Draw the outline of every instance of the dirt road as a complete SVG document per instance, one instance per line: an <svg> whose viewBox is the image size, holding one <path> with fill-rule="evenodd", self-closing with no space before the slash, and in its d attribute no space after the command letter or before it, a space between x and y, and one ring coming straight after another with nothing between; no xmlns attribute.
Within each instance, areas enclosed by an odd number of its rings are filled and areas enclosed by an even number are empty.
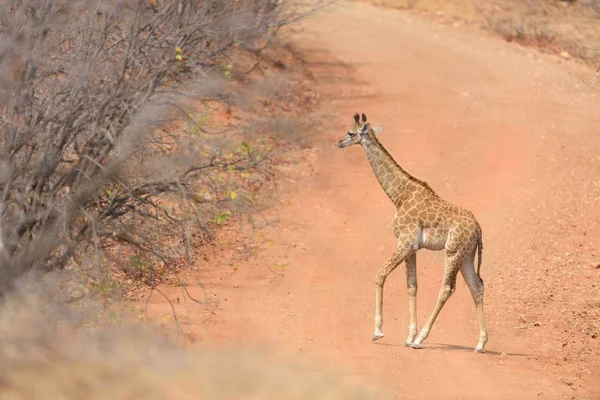
<svg viewBox="0 0 600 400"><path fill-rule="evenodd" d="M342 4L306 22L295 40L314 74L316 86L325 98L325 126L317 126L314 147L303 152L302 163L285 167L284 204L274 211L280 223L263 231L269 241L258 258L241 264L235 273L225 267L202 268L200 279L221 304L214 317L188 307L184 327L200 339L226 343L258 340L288 355L307 355L350 374L353 380L381 385L403 399L545 399L594 398L600 394L592 379L598 364L575 357L567 367L557 362L563 333L561 299L598 289L596 272L586 267L599 229L593 217L598 215L596 175L573 174L598 167L598 98L594 90L578 92L590 70L491 38L481 38L424 22L400 13L354 2ZM490 337L485 356L471 352L478 338L475 310L465 282L459 277L456 293L444 307L422 351L403 347L408 325L408 307L403 265L387 279L384 301L384 339L372 344L375 272L396 246L391 229L394 208L379 186L359 146L339 150L334 144L349 129L353 112L365 112L374 125L384 127L380 140L407 170L430 184L443 198L472 210L484 229L483 279L486 283L486 309ZM420 329L434 305L441 280L444 252L418 252L418 316ZM576 239L581 255L571 263L558 264L548 257L554 253L571 254ZM561 226L564 215L573 217L573 224ZM541 302L540 296L549 296L546 309ZM200 287L191 287L192 294L201 295ZM155 311L167 306L156 303Z"/></svg>

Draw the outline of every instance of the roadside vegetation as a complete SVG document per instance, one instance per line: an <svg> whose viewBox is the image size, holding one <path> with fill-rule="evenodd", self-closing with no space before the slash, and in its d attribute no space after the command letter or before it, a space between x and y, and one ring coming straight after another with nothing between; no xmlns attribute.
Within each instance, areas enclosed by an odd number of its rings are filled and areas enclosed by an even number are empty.
<svg viewBox="0 0 600 400"><path fill-rule="evenodd" d="M565 59L579 59L595 66L600 64L600 53L598 44L600 43L600 1L594 0L476 0L468 1L452 0L448 1L438 0L375 0L368 2L398 9L406 10L432 18L444 24L459 26L467 26L489 32L499 36L508 41L537 48L545 52L559 55Z"/></svg>
<svg viewBox="0 0 600 400"><path fill-rule="evenodd" d="M215 230L234 219L256 227L255 215L276 200L274 167L282 154L302 141L303 119L316 103L303 77L285 73L298 56L279 39L277 33L328 4L324 1L241 0L237 1L148 0L130 1L11 0L0 4L0 272L0 391L4 399L154 398L158 399L225 398L355 399L370 398L365 390L345 384L342 379L275 361L243 349L187 351L154 328L141 325L119 300L136 288L152 288L194 264L198 249L213 241Z"/></svg>
<svg viewBox="0 0 600 400"><path fill-rule="evenodd" d="M194 262L195 249L211 241L214 228L241 213L250 216L263 205L262 199L273 181L271 164L287 143L294 143L293 102L289 92L301 90L281 74L268 73L286 68L272 53L285 50L277 40L277 32L326 4L317 2L310 6L292 1L261 0L228 2L216 1L70 1L30 0L6 2L0 6L1 134L0 195L0 293L6 293L18 278L31 271L72 270L76 279L85 281L85 290L111 292L119 284L154 286L170 273ZM310 110L310 98L304 98L299 113Z"/></svg>
<svg viewBox="0 0 600 400"><path fill-rule="evenodd" d="M0 349L0 396L7 400L40 399L171 399L175 400L194 399L342 399L355 400L388 397L371 389L347 382L343 377L311 368L297 361L268 355L260 351L246 348L215 349L204 346L193 349L186 349L159 334L154 329L135 323L124 314L115 310L109 315L100 303L84 299L76 303L65 303L60 281L47 274L43 279L17 284L16 289L4 301L0 315L0 335L2 342Z"/></svg>

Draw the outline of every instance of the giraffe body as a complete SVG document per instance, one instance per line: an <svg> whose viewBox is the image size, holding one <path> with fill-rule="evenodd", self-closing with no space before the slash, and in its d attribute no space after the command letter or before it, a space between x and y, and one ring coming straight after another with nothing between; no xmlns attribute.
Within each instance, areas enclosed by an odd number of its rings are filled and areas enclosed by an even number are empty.
<svg viewBox="0 0 600 400"><path fill-rule="evenodd" d="M383 323L382 309L383 303L383 290L386 278L403 261L406 265L406 276L409 299L409 333L405 346L420 348L422 343L427 337L440 311L455 289L457 274L461 272L470 290L476 306L479 322L479 342L475 348L475 352L485 352L484 348L487 341L487 332L483 309L483 299L484 285L479 273L482 255L482 230L477 220L470 211L452 204L438 196L427 183L416 178L403 169L386 150L375 135L382 128L372 128L362 113L362 124L357 113L354 126L337 144L342 148L359 143L363 148L376 177L384 191L397 208L393 222L393 232L397 239L397 248L393 255L385 262L376 275L375 331L373 337L373 342L385 336L381 330ZM446 254L443 280L436 306L417 337L416 299L417 289L416 260L416 252L422 248L436 251L445 250ZM477 271L475 269L475 257L478 253Z"/></svg>

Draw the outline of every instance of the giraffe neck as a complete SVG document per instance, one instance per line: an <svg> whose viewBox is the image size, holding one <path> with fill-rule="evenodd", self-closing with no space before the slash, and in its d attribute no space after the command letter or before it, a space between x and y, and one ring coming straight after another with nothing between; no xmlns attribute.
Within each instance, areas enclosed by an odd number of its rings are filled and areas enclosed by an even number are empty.
<svg viewBox="0 0 600 400"><path fill-rule="evenodd" d="M378 181L386 194L396 206L400 205L402 201L402 195L411 181L418 181L401 167L383 146L373 134L368 134L363 137L361 144L366 153L367 158Z"/></svg>

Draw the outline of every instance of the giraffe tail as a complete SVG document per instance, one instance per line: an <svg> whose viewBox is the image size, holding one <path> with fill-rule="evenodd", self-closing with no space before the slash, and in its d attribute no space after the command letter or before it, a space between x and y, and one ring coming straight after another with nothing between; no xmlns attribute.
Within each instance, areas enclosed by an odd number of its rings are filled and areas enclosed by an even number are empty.
<svg viewBox="0 0 600 400"><path fill-rule="evenodd" d="M480 278L481 280L480 273L480 269L482 262L482 253L483 247L482 236L482 232L480 229L479 232L477 243L478 260L477 269L477 274Z"/></svg>

